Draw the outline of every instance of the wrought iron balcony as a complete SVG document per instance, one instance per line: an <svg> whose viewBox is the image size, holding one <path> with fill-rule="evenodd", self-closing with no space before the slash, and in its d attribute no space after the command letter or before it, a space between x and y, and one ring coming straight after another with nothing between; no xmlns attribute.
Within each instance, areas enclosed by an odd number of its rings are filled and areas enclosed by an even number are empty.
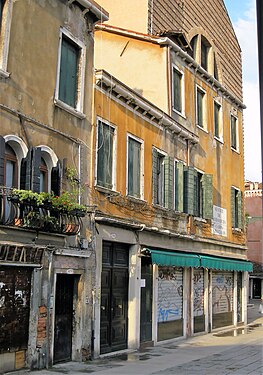
<svg viewBox="0 0 263 375"><path fill-rule="evenodd" d="M63 197L54 197L54 199L48 199L48 193L46 199L40 194L33 193L28 190L28 197L26 197L26 191L21 191L4 187L0 187L0 224L4 225L20 227L21 228L39 231L69 235L74 235L78 234L82 227L82 217L84 217L86 213L84 209L79 209L75 207L70 210L66 203L62 206L57 203L59 199L63 201ZM23 198L21 194L16 194L16 191L25 193ZM36 201L36 197L42 197Z"/></svg>

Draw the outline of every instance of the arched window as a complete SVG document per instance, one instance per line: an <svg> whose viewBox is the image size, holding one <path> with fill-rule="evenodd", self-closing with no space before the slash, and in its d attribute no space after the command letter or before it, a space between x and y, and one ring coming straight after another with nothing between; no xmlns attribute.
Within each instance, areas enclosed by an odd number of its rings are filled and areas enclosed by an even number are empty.
<svg viewBox="0 0 263 375"><path fill-rule="evenodd" d="M40 170L40 192L48 192L49 188L49 181L48 170L47 165L42 156L39 168Z"/></svg>
<svg viewBox="0 0 263 375"><path fill-rule="evenodd" d="M5 147L4 169L4 186L9 188L14 187L18 187L18 162L16 154L10 145L6 144Z"/></svg>

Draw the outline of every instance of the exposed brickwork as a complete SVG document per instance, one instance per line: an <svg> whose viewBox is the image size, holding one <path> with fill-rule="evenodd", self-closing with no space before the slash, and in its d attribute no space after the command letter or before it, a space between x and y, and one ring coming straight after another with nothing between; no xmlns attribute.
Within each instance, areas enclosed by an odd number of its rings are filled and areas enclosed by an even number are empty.
<svg viewBox="0 0 263 375"><path fill-rule="evenodd" d="M242 78L241 55L241 51L223 1L221 0L185 0L181 1L177 0L148 0L149 15L148 20L148 31L156 34L161 31L168 30L180 30L188 34L191 29L198 27L202 27L210 37L218 54L219 59L221 63L222 73L222 84L240 99L242 99Z"/></svg>
<svg viewBox="0 0 263 375"><path fill-rule="evenodd" d="M37 347L42 347L47 335L46 336L47 324L47 310L46 306L40 306L39 309L39 316L37 328Z"/></svg>

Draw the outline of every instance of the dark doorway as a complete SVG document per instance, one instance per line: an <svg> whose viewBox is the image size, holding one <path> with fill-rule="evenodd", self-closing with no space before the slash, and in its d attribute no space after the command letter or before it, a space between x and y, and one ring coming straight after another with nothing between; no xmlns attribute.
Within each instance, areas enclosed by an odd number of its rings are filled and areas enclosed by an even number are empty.
<svg viewBox="0 0 263 375"><path fill-rule="evenodd" d="M140 330L140 342L143 343L152 341L152 285L152 281L153 275L152 270L151 257L141 257L141 297Z"/></svg>
<svg viewBox="0 0 263 375"><path fill-rule="evenodd" d="M101 354L128 348L127 347L128 317L128 278L129 256L128 246L124 244L118 244L107 242L103 242L102 264L101 287L101 310L100 333L100 350Z"/></svg>
<svg viewBox="0 0 263 375"><path fill-rule="evenodd" d="M261 297L261 279L253 279L253 298L256 299L260 299Z"/></svg>
<svg viewBox="0 0 263 375"><path fill-rule="evenodd" d="M237 321L239 324L242 320L242 274L243 273L239 272L237 274Z"/></svg>
<svg viewBox="0 0 263 375"><path fill-rule="evenodd" d="M72 334L73 312L73 302L74 288L76 276L64 274L57 274L56 288L55 311L55 320L54 343L54 363L71 360L72 350Z"/></svg>

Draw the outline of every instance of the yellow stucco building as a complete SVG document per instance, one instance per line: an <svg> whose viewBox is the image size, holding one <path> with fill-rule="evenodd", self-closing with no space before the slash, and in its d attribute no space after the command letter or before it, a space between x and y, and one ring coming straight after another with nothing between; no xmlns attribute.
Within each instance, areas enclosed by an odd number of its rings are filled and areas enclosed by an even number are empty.
<svg viewBox="0 0 263 375"><path fill-rule="evenodd" d="M196 2L184 1L184 12L179 12L177 3L139 1L137 5L130 1L100 1L110 13L109 21L95 28L95 57L96 79L95 85L93 143L94 157L91 163L94 182L92 201L97 207L94 219L96 224L97 294L94 355L130 348L137 348L143 343L160 341L205 332L246 321L247 275L252 266L247 260L243 205L244 167L243 138L243 111L240 49L223 2L202 2L202 9ZM212 13L218 16L218 23L208 23L208 17ZM232 65L231 53L236 58Z"/></svg>

